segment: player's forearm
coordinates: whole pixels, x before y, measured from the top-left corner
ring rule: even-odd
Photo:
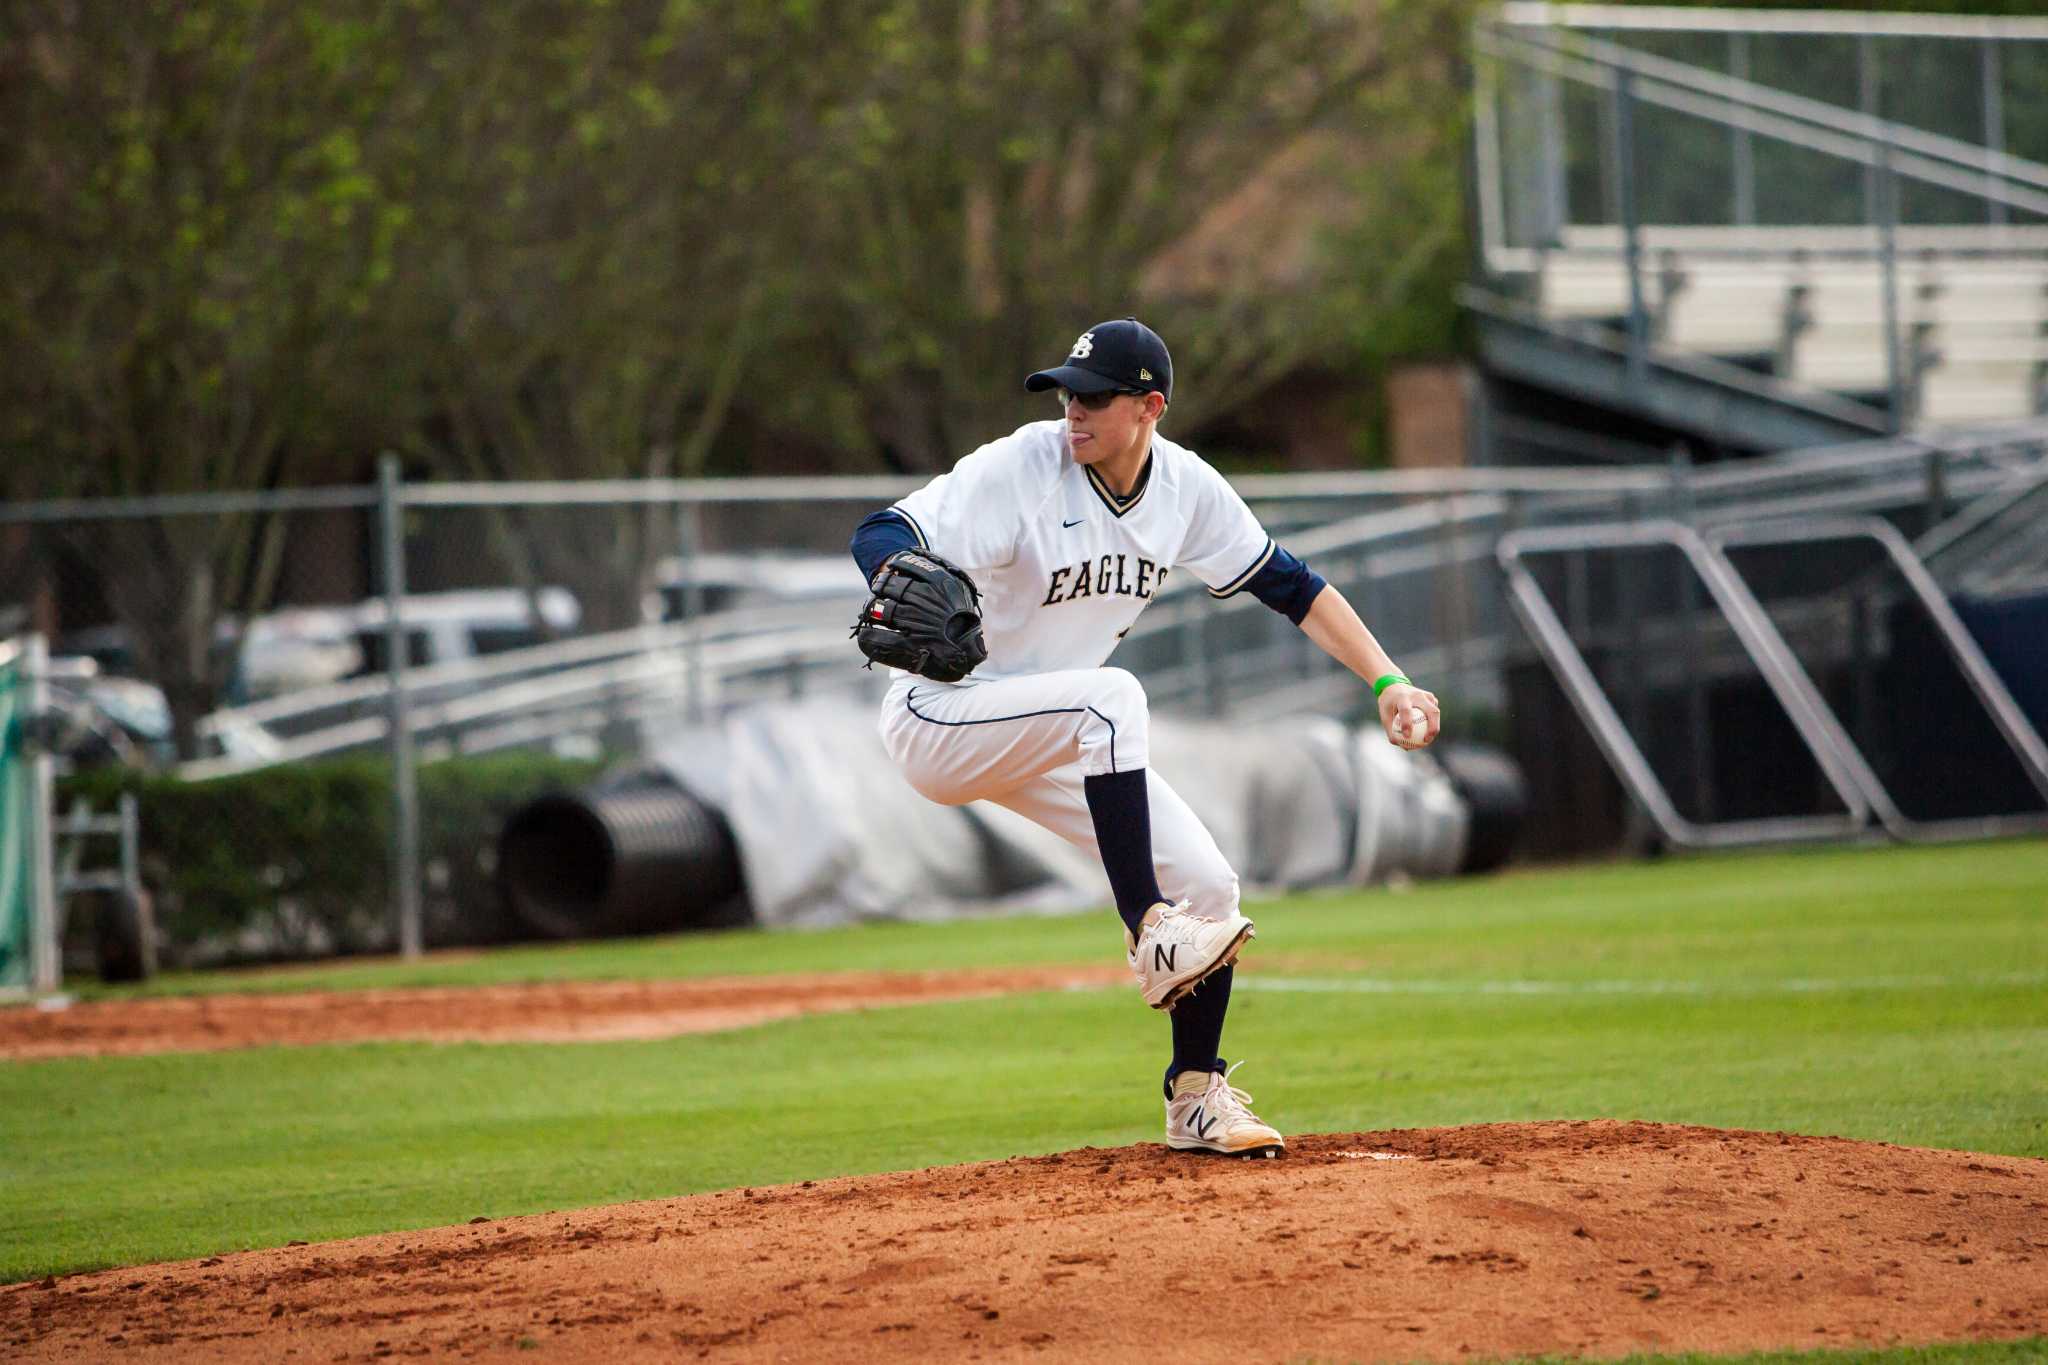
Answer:
[[[1335,586],[1326,586],[1318,595],[1299,625],[1322,649],[1370,685],[1388,674],[1400,674],[1399,669]],[[1441,711],[1436,697],[1426,689],[1401,681],[1375,693],[1380,722],[1390,743],[1407,751],[1423,748],[1435,740],[1441,728]]]
[[[1299,626],[1324,651],[1368,683],[1386,674],[1400,671],[1340,591],[1330,584],[1318,594]]]
[[[871,581],[881,565],[891,554],[918,546],[916,534],[902,515],[891,508],[869,515],[857,528],[849,548],[861,570],[864,581]]]

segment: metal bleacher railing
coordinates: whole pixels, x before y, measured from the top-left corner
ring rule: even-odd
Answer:
[[[1947,462],[1926,467],[1926,504],[1909,515],[1897,479],[1911,467],[1915,441],[1869,442],[1700,475],[1675,486],[1663,506],[1612,519],[1578,516],[1509,530],[1495,548],[1515,613],[1624,787],[1666,840],[1687,848],[1882,834],[1909,840],[1967,839],[2048,830],[2048,746],[2014,695],[2014,661],[1997,669],[1959,610],[1971,605],[2048,597],[2048,529],[2039,515],[2048,485],[2048,421],[2012,427],[1957,486],[1942,483]],[[1729,755],[1762,758],[1731,775]],[[1911,710],[1939,697],[1938,720]],[[1789,765],[1778,756],[1794,748],[1807,757]]]
[[[1479,232],[1490,288],[1473,292],[1475,306],[1593,337],[1623,356],[1637,379],[1654,364],[1704,369],[1706,378],[1825,405],[1830,416],[1876,430],[2020,418],[2042,409],[2048,361],[2048,57],[2048,20],[1508,3],[1480,24],[1474,42],[1484,64],[1475,121]]]
[[[1711,467],[1458,469],[1239,477],[1234,483],[1280,536],[1348,594],[1404,663],[1480,705],[1498,702],[1500,665],[1517,641],[1491,565],[1497,538],[1515,528],[1673,516],[1706,524],[1795,514],[1892,515],[1920,524],[1942,520],[1952,508],[2048,473],[2048,422],[1929,441],[1879,441]],[[186,776],[201,777],[383,744],[392,732],[395,683],[424,758],[482,752],[643,721],[702,720],[758,700],[880,688],[855,662],[845,637],[861,588],[849,566],[844,597],[727,611],[708,611],[451,663],[402,668],[215,711],[201,726],[210,735],[260,727],[277,741],[264,752],[208,756],[181,765]],[[1243,596],[1218,602],[1184,578],[1169,586],[1122,643],[1116,659],[1141,673],[1158,705],[1204,712],[1342,710],[1357,704],[1355,682],[1278,618]],[[649,503],[703,511],[746,501],[877,504],[910,489],[902,479],[862,479],[712,483],[409,485],[396,490],[403,507]]]

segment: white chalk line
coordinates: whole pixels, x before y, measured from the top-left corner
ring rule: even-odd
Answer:
[[[1712,981],[1684,980],[1447,980],[1425,979],[1270,977],[1239,973],[1233,989],[1275,992],[1405,995],[1588,996],[1669,995],[1680,996],[1776,995],[2048,985],[2048,971],[1955,975],[1900,975],[1836,978],[1795,978]]]

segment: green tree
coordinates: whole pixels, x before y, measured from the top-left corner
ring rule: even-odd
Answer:
[[[1400,279],[1419,279],[1401,237],[1414,234],[1433,264],[1456,254],[1456,179],[1419,180],[1405,168],[1431,159],[1455,170],[1468,6],[1453,0],[1407,0],[1366,8],[1280,0],[1020,4],[994,0],[876,0],[836,11],[841,30],[812,67],[822,135],[797,184],[791,222],[804,261],[827,263],[804,280],[810,369],[821,381],[801,395],[807,420],[904,468],[936,469],[1015,421],[1018,380],[1097,318],[1141,311],[1171,339],[1185,386],[1173,419],[1184,430],[1306,362],[1345,367],[1360,329],[1354,310],[1389,281],[1362,282],[1342,240],[1377,212],[1372,188],[1383,179],[1431,192],[1426,221],[1406,221],[1404,199],[1371,238]],[[1244,203],[1261,183],[1279,197]]]
[[[30,494],[116,497],[275,486],[294,479],[301,460],[378,391],[363,345],[409,214],[369,162],[365,147],[406,115],[390,53],[405,6],[282,5],[256,0],[108,5],[22,0],[0,18],[0,157],[0,349],[7,357],[5,439]],[[104,575],[107,598],[131,634],[141,668],[167,691],[182,752],[195,752],[197,718],[212,706],[232,664],[214,648],[216,620],[266,601],[283,546],[275,520],[234,515],[87,523],[75,532],[78,552]]]
[[[476,479],[644,478],[701,474],[794,268],[759,222],[776,211],[789,114],[783,77],[790,38],[782,11],[746,5],[620,4],[592,7],[533,0],[478,10],[429,41],[428,78],[440,92],[430,126],[441,170],[422,204],[425,247],[403,270],[431,416],[413,442],[441,470]],[[657,508],[564,516],[546,509],[495,514],[498,551],[527,584],[564,583],[578,593],[587,627],[617,627],[633,621],[649,560],[672,536],[672,515]]]

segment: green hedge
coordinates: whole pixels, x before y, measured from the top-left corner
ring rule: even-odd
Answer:
[[[390,920],[391,790],[389,765],[379,757],[350,757],[290,765],[200,782],[122,769],[99,769],[60,780],[59,810],[82,798],[105,812],[125,788],[139,798],[144,879],[154,898],[163,959],[172,966],[287,959],[390,950],[395,941]],[[423,922],[429,947],[494,942],[520,936],[494,883],[496,841],[505,820],[518,806],[547,790],[582,786],[608,765],[599,761],[509,754],[438,761],[419,768]],[[112,850],[100,843],[91,860],[95,867],[112,859]]]

